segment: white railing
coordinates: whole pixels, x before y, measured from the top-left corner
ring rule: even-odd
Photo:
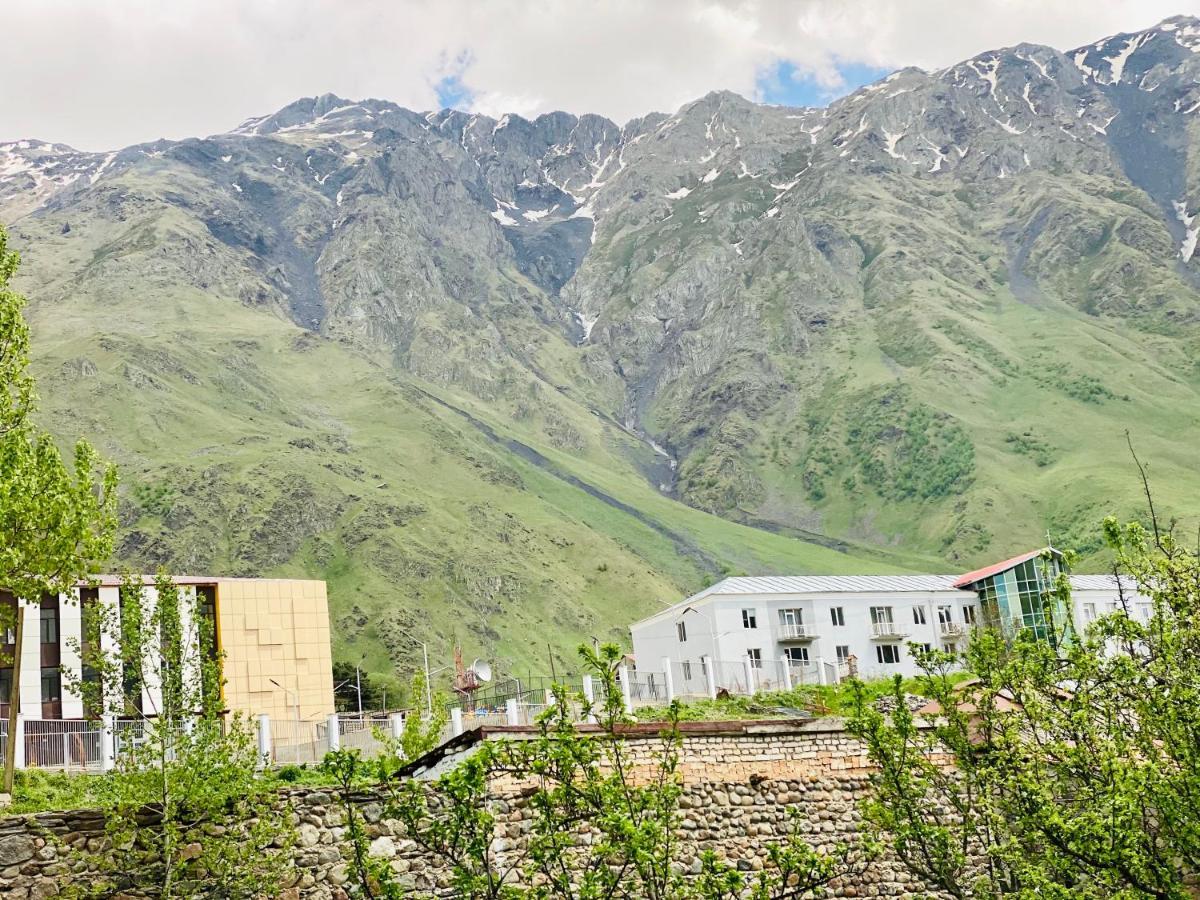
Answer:
[[[871,638],[880,639],[900,638],[907,636],[909,632],[905,627],[895,623],[885,622],[877,622],[871,624]]]
[[[944,637],[959,637],[966,633],[967,627],[965,624],[952,622],[939,622],[939,634]]]
[[[780,640],[809,640],[815,637],[814,629],[810,626],[803,623],[780,623]]]
[[[271,743],[270,752],[271,762],[275,764],[312,764],[320,762],[329,748],[328,729],[327,724],[323,722],[300,721],[292,719],[271,719],[269,724]]]

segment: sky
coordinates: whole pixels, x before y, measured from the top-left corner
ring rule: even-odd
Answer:
[[[1029,41],[1067,50],[1111,34],[1143,29],[1174,14],[1199,13],[1194,0],[730,0],[33,0],[4,9],[6,77],[0,81],[0,141],[33,138],[66,143],[84,150],[107,150],[164,137],[172,139],[223,132],[252,116],[269,113],[300,97],[330,92],[353,99],[380,97],[420,111],[448,106],[495,116],[510,112],[529,117],[552,110],[599,113],[622,123],[651,111],[671,111],[711,90],[728,89],[764,103],[821,106],[904,65],[937,69],[989,50]]]

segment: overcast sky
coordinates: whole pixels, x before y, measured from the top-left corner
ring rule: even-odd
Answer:
[[[450,105],[494,115],[512,111],[527,116],[555,109],[603,114],[621,122],[653,110],[669,111],[713,89],[729,89],[765,102],[820,105],[888,71],[908,65],[936,69],[987,50],[1027,41],[1068,49],[1113,33],[1138,30],[1195,6],[1196,0],[684,0],[33,0],[8,4],[3,12],[5,77],[0,82],[0,140],[32,137],[99,151],[163,137],[176,138],[227,131],[246,118],[274,110],[299,97],[331,92],[350,98],[379,97],[421,110]]]

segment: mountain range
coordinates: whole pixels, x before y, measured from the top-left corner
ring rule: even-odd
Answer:
[[[1097,524],[1104,514],[1141,515],[1143,505],[1125,434],[1150,464],[1160,506],[1187,519],[1197,486],[1200,191],[1200,19],[1182,17],[1066,52],[1029,43],[984,54],[937,72],[903,69],[822,109],[763,106],[724,91],[620,125],[596,115],[489,118],[454,110],[418,113],[378,99],[306,98],[222,134],[93,154],[34,139],[0,144],[0,215],[24,257],[18,287],[29,296],[44,421],[65,439],[85,435],[122,466],[120,564],[197,572],[306,574],[329,580],[339,657],[385,673],[410,663],[424,641],[445,658],[454,642],[515,672],[569,663],[571,643],[623,635],[628,622],[725,573],[955,571],[1051,540],[1102,566]]]

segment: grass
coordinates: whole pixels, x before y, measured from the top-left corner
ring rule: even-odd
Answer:
[[[752,697],[733,696],[710,700],[706,699],[681,701],[678,708],[681,721],[712,721],[774,719],[786,719],[794,717],[792,710],[799,710],[815,718],[830,716],[845,717],[854,713],[856,701],[853,684],[847,681],[834,685],[809,685],[797,687],[790,691],[761,692]],[[864,697],[869,704],[893,692],[895,683],[888,678],[861,682]],[[642,722],[666,719],[667,707],[639,707],[634,714]],[[902,679],[902,691],[919,696],[927,696],[926,686],[920,677]],[[956,682],[968,677],[964,672],[950,675],[952,681]]]
[[[23,815],[49,811],[60,811],[91,808],[102,808],[105,802],[105,775],[55,772],[36,769],[26,769],[15,772],[12,802],[9,806],[0,808],[0,815]],[[317,766],[302,765],[287,765],[265,771],[263,776],[271,786],[281,789],[301,787],[329,787],[335,782]]]

